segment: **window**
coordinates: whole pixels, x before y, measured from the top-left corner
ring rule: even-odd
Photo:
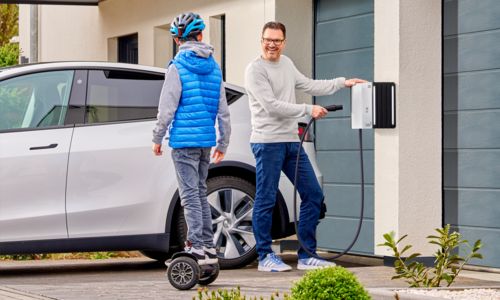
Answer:
[[[214,52],[214,58],[218,63],[221,69],[224,80],[226,79],[226,72],[225,53],[226,49],[225,48],[225,43],[226,45],[225,38],[226,33],[225,30],[225,16],[224,14],[215,16],[210,17],[209,21],[210,23],[210,42],[213,46],[215,51]]]
[[[85,117],[86,123],[97,123],[123,121],[131,120],[150,119],[156,117],[160,94],[164,78],[163,74],[144,73],[118,70],[91,70],[89,73],[87,97],[87,109]]]
[[[118,62],[138,64],[138,34],[134,34],[126,36],[120,37],[118,39]]]
[[[74,71],[55,71],[26,75],[6,80],[0,83],[0,130],[27,128],[36,128],[63,125],[68,103]]]

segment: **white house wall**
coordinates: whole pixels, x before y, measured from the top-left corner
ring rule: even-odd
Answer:
[[[106,50],[100,30],[100,25],[99,10],[97,6],[70,6],[48,5],[39,5],[39,51],[38,55],[39,61],[98,60],[106,60]],[[22,55],[29,57],[29,25],[30,5],[20,5],[20,12],[19,16],[20,24],[20,45],[23,52]]]
[[[165,34],[168,25],[180,12],[191,11],[199,13],[206,22],[207,27],[204,33],[204,41],[210,43],[210,17],[224,14],[226,35],[226,80],[232,83],[242,85],[244,81],[244,72],[246,65],[260,53],[260,40],[262,27],[265,22],[278,19],[288,26],[289,48],[284,52],[295,60],[299,69],[305,74],[310,76],[312,68],[312,1],[294,0],[283,1],[269,0],[207,0],[185,1],[145,0],[106,0],[95,6],[68,6],[40,5],[40,14],[39,61],[80,60],[93,60],[116,61],[116,37],[137,33],[139,45],[139,64],[163,66],[170,58],[172,52],[169,48],[162,57],[158,50],[159,43],[164,43],[161,39]],[[29,50],[29,5],[20,5],[21,48]],[[301,101],[311,101],[310,97],[300,96]],[[26,57],[30,53],[24,53]]]
[[[426,242],[426,236],[433,233],[435,228],[441,227],[442,219],[442,177],[441,90],[442,62],[441,49],[441,2],[432,0],[412,1],[385,0],[387,1],[374,1],[375,19],[375,59],[374,69],[375,81],[391,81],[396,83],[397,125],[395,129],[375,129],[375,245],[383,242],[382,234],[392,231],[399,237],[405,234],[410,235],[405,242],[414,245],[413,250],[429,256],[435,251],[435,246]],[[392,254],[387,248],[375,247],[375,254],[382,255]]]

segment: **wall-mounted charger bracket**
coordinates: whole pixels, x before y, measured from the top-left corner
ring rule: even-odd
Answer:
[[[359,83],[351,88],[351,124],[353,129],[387,128],[396,128],[396,97],[395,84],[391,82],[368,82],[366,83]]]

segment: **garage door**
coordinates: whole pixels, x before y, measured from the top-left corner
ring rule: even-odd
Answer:
[[[318,105],[344,104],[344,110],[330,113],[328,118],[318,121],[315,128],[317,157],[324,179],[324,188],[328,210],[327,215],[318,228],[318,247],[330,250],[344,250],[350,243],[354,236],[360,211],[360,170],[358,132],[350,128],[350,96],[348,88],[332,96],[318,97],[314,100]],[[315,5],[315,79],[325,79],[342,76],[349,78],[356,77],[373,80],[373,0],[317,0]],[[365,219],[360,236],[351,253],[374,254],[373,223],[373,130],[364,130],[363,136],[365,183]]]
[[[444,60],[444,104],[443,109],[444,113],[444,221],[451,224],[469,240],[481,239],[485,245],[482,251],[485,259],[472,262],[475,264],[500,267],[500,104],[500,10],[500,2],[496,0],[444,0],[444,26],[443,30]]]

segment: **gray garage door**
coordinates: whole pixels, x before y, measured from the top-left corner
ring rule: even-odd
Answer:
[[[360,209],[360,174],[359,145],[357,131],[350,129],[350,96],[348,88],[332,96],[318,97],[315,100],[318,105],[344,104],[344,111],[330,113],[329,118],[316,122],[316,145],[318,162],[324,177],[324,187],[328,209],[327,216],[321,223],[318,230],[318,246],[330,250],[344,250],[352,240],[357,226]],[[348,78],[355,77],[373,80],[373,0],[317,0],[316,4],[315,39],[315,78],[322,79],[343,76]],[[365,130],[363,136],[365,175],[366,186],[365,191],[365,218],[359,240],[354,246],[352,253],[369,254],[374,253],[373,226],[373,130]]]
[[[494,0],[444,0],[444,70],[444,208],[445,214],[444,221],[453,225],[469,240],[482,239],[485,245],[482,251],[485,258],[473,263],[488,266],[500,267],[500,16],[500,1]]]

